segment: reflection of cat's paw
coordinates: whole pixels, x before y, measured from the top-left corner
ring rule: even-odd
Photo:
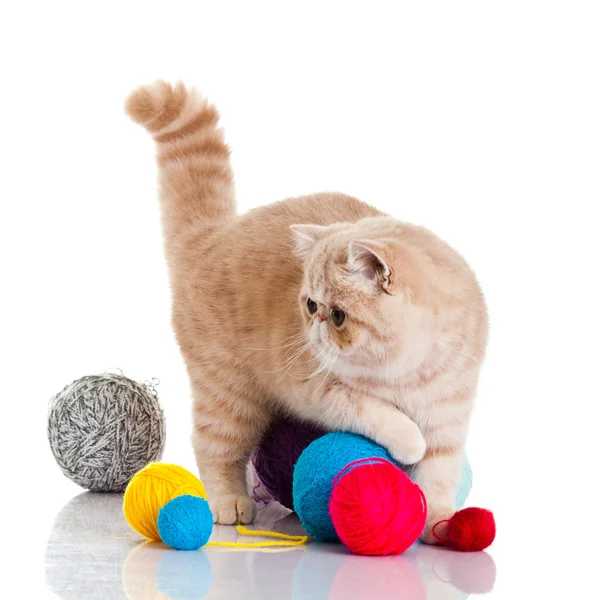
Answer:
[[[387,449],[395,460],[403,464],[408,465],[414,464],[420,461],[424,456],[426,449],[426,442],[418,426],[412,422],[403,426],[402,431],[397,433],[389,444],[387,444]]]
[[[256,514],[256,507],[254,502],[250,497],[246,496],[232,494],[214,498],[210,503],[210,507],[213,514],[213,518],[215,523],[224,525],[249,524],[253,521]]]

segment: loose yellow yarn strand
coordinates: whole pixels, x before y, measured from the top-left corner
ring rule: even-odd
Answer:
[[[277,538],[279,541],[271,541],[247,543],[241,542],[209,542],[204,547],[222,547],[245,548],[283,547],[296,547],[304,544],[308,541],[308,536],[295,536],[277,532],[258,530],[250,530],[241,525],[236,527],[238,533],[244,535],[266,537]]]

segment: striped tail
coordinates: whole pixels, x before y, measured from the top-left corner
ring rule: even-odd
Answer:
[[[164,231],[167,243],[180,233],[188,231],[197,224],[212,225],[235,216],[236,212],[233,177],[229,159],[229,150],[223,140],[223,131],[217,128],[219,117],[217,109],[200,96],[195,89],[186,89],[180,82],[174,86],[160,81],[152,85],[141,87],[131,93],[126,102],[125,110],[134,121],[144,126],[153,136],[157,144],[157,158]]]

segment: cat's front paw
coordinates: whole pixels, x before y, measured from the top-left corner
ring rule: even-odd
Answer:
[[[387,446],[387,448],[391,455],[396,461],[405,465],[411,465],[420,461],[424,456],[426,449],[426,442],[418,426],[412,422],[403,427],[401,432],[398,432]]]
[[[256,513],[256,507],[255,503],[250,497],[231,494],[215,498],[209,502],[213,517],[215,523],[224,525],[249,524],[254,520]]]

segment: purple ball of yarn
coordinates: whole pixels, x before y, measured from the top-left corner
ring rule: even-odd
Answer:
[[[274,421],[253,454],[252,461],[256,472],[262,484],[272,497],[286,507],[293,510],[293,475],[294,467],[302,451],[312,442],[326,433],[323,429],[308,423],[281,417]]]

